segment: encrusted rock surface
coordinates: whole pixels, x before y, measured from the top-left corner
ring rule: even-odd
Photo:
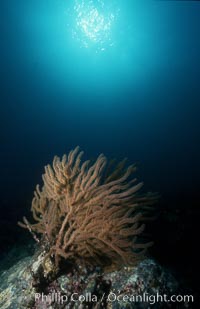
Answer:
[[[154,308],[172,308],[172,303],[157,301],[157,296],[166,294],[166,298],[174,294],[178,294],[179,288],[178,283],[172,275],[155,261],[151,259],[146,259],[141,262],[135,267],[126,267],[118,271],[102,274],[101,270],[96,268],[87,269],[80,266],[68,273],[63,275],[40,290],[33,285],[33,277],[34,273],[41,262],[41,255],[36,254],[32,256],[23,257],[12,266],[6,269],[3,261],[1,262],[0,269],[4,266],[4,270],[0,271],[0,308],[5,309],[9,308],[16,309],[32,309],[81,308],[106,308],[111,309],[134,308],[150,308],[150,304],[154,304]],[[181,307],[177,307],[173,306],[173,308],[190,308],[187,303],[181,303]]]

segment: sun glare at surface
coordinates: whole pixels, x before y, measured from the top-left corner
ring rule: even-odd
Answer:
[[[117,16],[117,11],[112,4],[106,4],[101,0],[76,0],[73,8],[74,12],[74,26],[72,30],[72,34],[73,38],[79,41],[82,47],[88,48],[93,47],[95,48],[96,52],[103,51],[110,47],[114,45],[113,30],[115,20]]]

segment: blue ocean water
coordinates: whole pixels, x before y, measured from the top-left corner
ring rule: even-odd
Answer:
[[[170,200],[172,196],[182,204],[183,199],[194,203],[199,192],[200,154],[200,128],[199,124],[200,74],[200,3],[196,1],[181,1],[103,0],[51,0],[17,1],[1,1],[1,89],[0,122],[1,210],[4,217],[2,227],[6,226],[8,221],[12,223],[10,236],[16,222],[24,211],[29,209],[33,191],[37,183],[41,182],[44,164],[51,163],[54,155],[62,155],[78,145],[85,151],[85,158],[93,158],[103,152],[106,156],[121,159],[127,156],[130,163],[138,162],[138,178],[144,181],[146,191],[157,191],[165,198]]]

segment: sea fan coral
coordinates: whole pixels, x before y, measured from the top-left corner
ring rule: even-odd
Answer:
[[[81,163],[82,153],[78,146],[67,155],[64,155],[61,159],[55,155],[52,166],[48,165],[45,168],[45,172],[42,178],[44,184],[41,190],[36,186],[31,210],[36,223],[31,225],[25,217],[23,219],[24,223],[19,222],[20,226],[29,230],[37,240],[37,234],[42,234],[41,242],[45,248],[48,256],[52,258],[58,268],[62,261],[78,262],[83,261],[90,264],[105,267],[119,267],[123,265],[134,265],[143,255],[150,243],[138,242],[138,237],[144,229],[144,223],[148,210],[155,201],[157,195],[151,194],[141,195],[137,193],[142,186],[142,183],[136,183],[136,178],[132,179],[132,175],[136,169],[135,164],[125,168],[125,159],[116,165],[113,161],[107,162],[106,158],[102,153],[93,164],[90,160]]]

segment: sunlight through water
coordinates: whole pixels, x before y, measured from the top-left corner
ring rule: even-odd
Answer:
[[[114,24],[118,14],[118,9],[115,8],[113,0],[108,3],[103,2],[105,1],[99,0],[75,0],[73,10],[74,8],[74,15],[75,19],[74,22],[74,26],[72,30],[72,37],[80,42],[81,47],[90,48],[95,48],[95,52],[103,51],[114,45],[114,40],[113,36]]]

